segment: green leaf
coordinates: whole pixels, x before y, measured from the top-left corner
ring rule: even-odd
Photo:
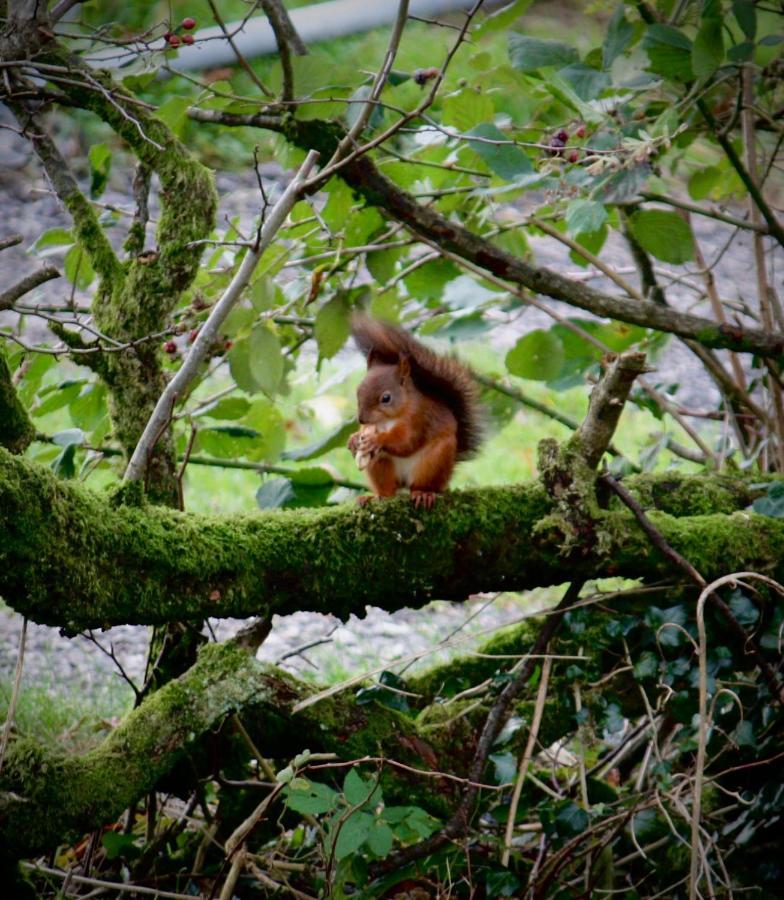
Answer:
[[[75,475],[75,466],[74,462],[75,454],[78,445],[75,443],[70,443],[65,446],[61,452],[51,464],[51,468],[58,477],[65,479],[72,479]]]
[[[74,428],[61,431],[53,435],[52,439],[55,444],[59,446],[66,447],[73,445],[79,446],[83,444],[85,439],[85,433],[79,428]]]
[[[610,76],[606,73],[583,63],[576,62],[559,70],[558,75],[566,80],[571,86],[577,96],[584,101],[589,101],[598,98],[602,92],[610,86],[611,82]]]
[[[542,67],[549,66],[563,67],[577,61],[579,57],[576,49],[557,40],[539,39],[513,32],[509,36],[509,54],[512,65],[520,71],[525,72],[533,71]]]
[[[703,19],[692,48],[692,66],[694,73],[697,77],[704,78],[710,77],[721,64],[724,58],[724,47],[723,43],[722,22],[717,16]]]
[[[472,38],[476,41],[482,36],[495,33],[501,30],[505,30],[512,25],[521,17],[534,0],[513,0],[487,16],[481,24],[473,31]]]
[[[274,307],[279,301],[279,288],[269,276],[265,275],[256,279],[250,286],[248,292],[253,309],[257,313],[264,312]]]
[[[314,333],[318,346],[320,359],[330,359],[344,346],[349,334],[349,322],[351,310],[345,294],[341,293],[330,300],[319,309],[315,320]]]
[[[241,397],[226,397],[209,406],[202,414],[214,419],[235,420],[243,417],[251,408],[249,401]]]
[[[392,848],[394,839],[394,834],[390,827],[385,823],[381,821],[375,821],[373,826],[369,831],[367,838],[367,844],[372,853],[378,858],[384,858],[388,856]]]
[[[88,257],[80,245],[77,244],[71,247],[66,254],[64,262],[64,269],[67,279],[80,290],[86,290],[92,282],[95,274],[91,265]]]
[[[751,626],[755,624],[759,617],[759,611],[753,602],[739,589],[734,589],[730,596],[729,605],[731,610],[737,621],[743,626]]]
[[[733,737],[739,747],[756,747],[757,745],[753,723],[747,719],[739,722],[734,732]]]
[[[374,823],[373,817],[363,812],[356,812],[343,822],[335,843],[335,858],[339,861],[355,853],[365,842],[369,835]]]
[[[624,169],[611,175],[594,190],[594,196],[605,203],[614,204],[620,204],[625,203],[634,198],[644,187],[648,179],[652,174],[652,169],[647,162],[630,169]]]
[[[73,381],[65,381],[41,391],[39,396],[44,398],[33,408],[32,412],[36,417],[46,415],[72,402],[79,394],[86,381],[80,379]]]
[[[172,96],[159,106],[156,112],[157,117],[163,121],[176,135],[180,136],[187,118],[187,110],[193,101],[188,97],[180,96]]]
[[[694,259],[694,249],[693,238],[689,224],[678,213],[655,209],[638,211],[631,218],[631,226],[634,236],[644,249],[658,259],[673,264],[682,264]]]
[[[419,300],[440,299],[445,284],[458,277],[461,273],[453,263],[447,260],[437,259],[418,267],[403,279],[406,288],[411,296]]]
[[[196,447],[212,455],[222,458],[230,458],[246,455],[249,449],[260,443],[260,434],[255,429],[237,425],[231,426],[213,426],[199,429],[196,439]]]
[[[546,381],[553,379],[560,373],[564,360],[563,346],[559,338],[550,331],[538,329],[524,335],[506,355],[506,366],[510,373],[526,379]]]
[[[358,690],[355,697],[357,705],[366,705],[372,702],[376,702],[387,708],[396,710],[403,713],[410,713],[410,707],[407,697],[400,692],[407,689],[405,681],[394,673],[386,670],[379,675],[378,682],[369,687]]]
[[[80,393],[69,405],[69,411],[74,424],[87,431],[92,431],[108,414],[106,398],[106,387],[100,383],[93,383],[84,387]]]
[[[246,454],[250,460],[259,460],[263,459],[272,461],[278,458],[284,447],[286,435],[284,419],[279,409],[268,399],[261,397],[253,402],[250,409],[244,418],[245,424],[259,432],[259,440],[248,448]]]
[[[395,248],[393,249],[369,252],[365,255],[365,263],[370,273],[378,284],[385,285],[393,276],[396,269],[396,264],[403,254],[402,248]]]
[[[284,362],[277,336],[263,323],[254,328],[249,337],[249,365],[252,376],[265,393],[272,395],[276,393],[283,375]]]
[[[269,509],[282,508],[294,498],[294,490],[293,485],[290,479],[285,477],[278,477],[265,480],[256,493],[256,502],[260,509]]]
[[[466,88],[455,94],[450,95],[444,100],[443,107],[442,121],[444,125],[450,125],[465,133],[477,126],[492,119],[495,113],[495,109],[491,97],[470,88]]]
[[[374,793],[374,784],[364,781],[356,769],[352,768],[348,772],[344,780],[343,787],[343,793],[349,805],[358,807],[364,804]]]
[[[339,447],[345,447],[350,436],[357,428],[357,423],[353,420],[341,425],[321,439],[301,448],[285,451],[282,455],[282,459],[301,461],[313,459]]]
[[[133,834],[127,834],[108,831],[101,836],[101,842],[106,851],[106,855],[107,859],[112,860],[122,857],[129,859],[137,857],[141,854],[142,850],[136,843],[137,837]]]
[[[688,37],[672,26],[659,24],[649,25],[641,46],[646,50],[650,62],[649,70],[665,77],[683,81],[690,81],[695,77],[692,68],[692,44]]]
[[[757,26],[756,12],[754,0],[733,0],[732,5],[732,11],[735,18],[747,39],[752,42],[756,36]]]
[[[534,169],[532,162],[524,151],[518,147],[508,143],[500,145],[477,141],[473,141],[468,143],[472,149],[494,173],[507,181],[513,181],[521,175],[532,173]],[[472,129],[468,134],[496,141],[509,141],[510,137],[502,132],[498,127],[491,123],[483,123]]]
[[[497,784],[509,784],[514,782],[517,770],[517,759],[515,755],[508,751],[490,754],[488,758],[494,767],[494,777]]]
[[[598,231],[609,218],[604,205],[596,201],[577,199],[568,204],[565,214],[565,219],[569,233],[574,235]]]
[[[752,509],[759,514],[777,518],[784,518],[784,482],[774,482],[769,487],[766,496],[755,500],[752,505]]]
[[[709,196],[716,185],[720,182],[722,175],[721,170],[716,166],[709,166],[695,172],[689,179],[688,184],[688,190],[690,197],[694,200],[702,200]]]
[[[101,143],[93,146],[89,149],[88,157],[91,173],[91,178],[90,195],[92,199],[96,199],[101,196],[105,189],[111,168],[112,152],[106,144]]]
[[[290,785],[283,790],[287,806],[296,812],[315,815],[327,813],[337,808],[341,796],[338,792],[321,783],[309,781],[307,787],[294,790]]]
[[[29,250],[35,251],[39,251],[55,247],[60,247],[73,244],[75,239],[73,235],[72,231],[64,228],[58,227],[46,230],[35,242]],[[49,254],[39,254],[45,256]]]
[[[505,869],[499,869],[487,872],[486,881],[486,896],[494,898],[497,897],[513,897],[520,896],[521,883],[515,875]]]
[[[230,372],[237,386],[248,394],[254,394],[259,392],[260,386],[253,374],[250,367],[251,347],[249,339],[245,338],[235,341],[233,346],[227,354]]]
[[[602,50],[603,65],[605,69],[609,69],[617,57],[629,46],[633,33],[633,26],[626,20],[624,4],[619,2],[609,22]]]
[[[580,807],[571,801],[567,801],[561,805],[555,817],[559,835],[563,837],[572,837],[583,833],[587,827],[589,822],[588,814]]]

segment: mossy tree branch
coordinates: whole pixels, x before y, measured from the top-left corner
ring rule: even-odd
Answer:
[[[74,630],[124,623],[156,624],[177,619],[280,614],[309,609],[346,617],[352,612],[362,616],[367,603],[390,610],[422,605],[433,599],[462,599],[478,591],[521,589],[563,583],[566,565],[571,578],[613,576],[656,579],[671,574],[668,561],[651,547],[628,513],[616,507],[603,512],[597,525],[596,554],[562,555],[563,536],[557,528],[542,527],[555,506],[538,483],[444,494],[434,512],[417,513],[405,497],[362,509],[348,506],[232,517],[186,515],[169,509],[113,507],[107,499],[80,486],[58,480],[49,470],[0,450],[0,592],[8,604],[33,620]],[[745,505],[754,494],[742,483],[716,477],[688,478],[629,479],[630,488],[639,485],[641,499],[682,516],[651,513],[668,542],[696,564],[708,579],[743,568],[784,575],[784,521],[733,510]]]
[[[2,347],[0,347],[0,446],[6,447],[11,453],[22,453],[35,437],[36,431],[24,407],[21,403],[15,391],[10,372]]]

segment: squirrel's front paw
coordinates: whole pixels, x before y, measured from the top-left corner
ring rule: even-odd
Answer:
[[[352,455],[356,455],[356,454],[359,449],[359,443],[361,435],[361,431],[357,431],[350,436],[347,446]]]

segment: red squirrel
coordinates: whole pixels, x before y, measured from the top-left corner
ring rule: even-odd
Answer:
[[[358,313],[352,320],[351,331],[360,350],[366,355],[368,371],[357,390],[360,430],[351,436],[347,445],[361,468],[366,468],[371,488],[377,498],[392,497],[400,488],[408,487],[415,507],[432,508],[437,494],[447,489],[456,462],[469,457],[477,448],[481,439],[476,383],[469,369],[454,358],[439,356],[403,330]],[[371,497],[361,497],[358,502],[365,504]]]

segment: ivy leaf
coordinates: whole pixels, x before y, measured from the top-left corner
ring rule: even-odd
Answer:
[[[519,147],[509,144],[500,145],[487,143],[480,141],[473,141],[468,144],[495,174],[507,181],[513,181],[520,176],[532,173],[535,169],[530,159]],[[498,127],[491,123],[483,123],[470,130],[469,134],[495,141],[510,141],[509,136],[504,134]]]
[[[759,619],[759,611],[752,601],[739,589],[735,589],[730,596],[729,605],[733,614],[739,623],[743,626],[752,626]]]
[[[602,50],[603,65],[605,69],[609,69],[617,57],[629,46],[633,33],[633,27],[625,17],[624,4],[619,3],[609,22]]]
[[[649,67],[650,71],[662,76],[682,81],[690,81],[695,77],[692,68],[692,44],[688,37],[676,28],[668,25],[655,24],[648,27],[641,46],[646,50],[650,63]]]
[[[92,146],[89,151],[88,156],[91,173],[90,195],[92,199],[96,199],[102,195],[107,184],[112,162],[112,152],[106,144],[101,143]]]
[[[551,66],[564,67],[580,59],[576,49],[562,42],[555,40],[535,38],[513,32],[509,35],[509,54],[512,65],[521,72],[528,72],[536,70],[542,67]]]
[[[767,495],[754,501],[752,505],[753,512],[763,515],[778,518],[784,518],[784,482],[774,482],[768,488]]]
[[[694,73],[697,77],[707,78],[713,74],[723,61],[724,57],[724,51],[722,27],[722,21],[717,17],[710,17],[703,20],[694,41],[691,60]]]
[[[267,326],[262,324],[255,327],[249,337],[249,366],[252,376],[265,393],[272,396],[278,390],[283,373],[284,362],[278,338]]]
[[[689,225],[681,216],[674,212],[653,209],[637,211],[631,218],[631,225],[634,236],[644,249],[658,259],[674,264],[682,264],[694,258],[693,237]]]
[[[385,670],[379,675],[378,683],[359,690],[356,695],[356,704],[361,705],[366,705],[372,702],[376,702],[387,708],[396,710],[403,713],[411,713],[407,697],[398,691],[407,689],[406,682],[394,673]]]
[[[520,377],[533,380],[548,381],[557,377],[561,370],[564,362],[564,350],[560,339],[550,331],[536,329],[523,336],[509,352],[506,357],[506,365],[509,372]]]
[[[509,897],[520,896],[519,892],[521,887],[519,879],[512,873],[504,869],[500,869],[487,872],[486,881],[487,888],[486,893],[486,897]]]
[[[349,334],[349,327],[350,307],[344,294],[338,294],[321,307],[316,316],[314,330],[315,337],[318,345],[320,359],[330,359],[344,346]]]
[[[509,784],[514,782],[517,770],[517,757],[512,753],[507,751],[490,754],[488,758],[494,767],[494,776],[497,784]]]

